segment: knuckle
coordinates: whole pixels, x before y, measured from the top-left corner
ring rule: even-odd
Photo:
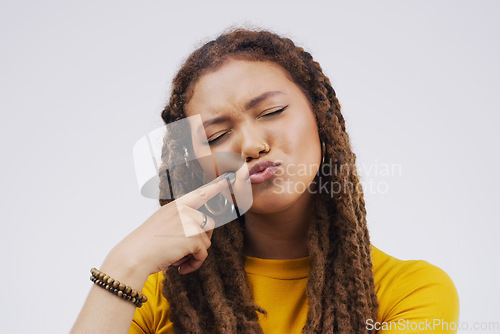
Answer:
[[[204,261],[208,256],[208,253],[206,249],[204,249],[202,253],[202,257]]]
[[[203,233],[202,237],[202,241],[206,248],[207,249],[211,246],[211,242],[210,238],[205,234],[207,233]]]
[[[197,249],[197,247],[195,243],[190,243],[189,247],[188,248],[189,253],[192,254],[196,253]]]
[[[187,207],[184,205],[178,205],[177,207],[179,214],[185,214],[187,211]]]
[[[196,192],[197,196],[202,199],[205,199],[207,197],[207,193],[205,189],[198,189]]]
[[[191,220],[193,219],[192,214],[193,210],[190,208],[184,205],[180,205],[182,206],[179,206],[179,215],[180,215],[182,219],[187,219]]]
[[[207,250],[211,245],[211,242],[209,238],[207,237],[208,238],[204,238],[204,243]]]

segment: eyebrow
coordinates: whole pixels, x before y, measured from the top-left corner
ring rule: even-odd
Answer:
[[[272,96],[283,94],[281,91],[268,91],[254,98],[253,98],[245,104],[245,110],[248,110],[253,108],[259,104],[260,103]],[[205,128],[210,125],[224,122],[228,120],[229,120],[229,116],[221,115],[203,122],[203,128]]]
[[[245,109],[248,110],[254,107],[266,99],[272,96],[283,94],[281,91],[268,91],[270,92],[266,92],[254,98],[245,104]]]

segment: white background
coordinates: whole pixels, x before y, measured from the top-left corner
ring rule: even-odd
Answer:
[[[166,1],[1,1],[0,6],[0,88],[1,202],[2,333],[65,333],[70,329],[90,289],[89,268],[100,265],[111,248],[159,207],[156,201],[140,197],[132,157],[132,145],[146,133],[162,125],[160,113],[169,95],[170,82],[186,55],[231,25],[245,24],[271,29],[290,38],[310,51],[333,82],[347,122],[347,127],[365,182],[371,182],[375,189],[365,189],[369,226],[373,245],[399,259],[424,259],[446,270],[457,286],[461,304],[461,322],[499,321],[500,300],[498,246],[499,133],[498,92],[500,87],[498,1],[375,1],[273,2],[255,1],[235,4],[220,1],[175,3]],[[401,172],[383,176],[383,166],[399,166]]]

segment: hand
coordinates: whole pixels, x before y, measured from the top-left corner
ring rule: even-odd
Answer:
[[[178,266],[180,274],[186,274],[198,270],[208,255],[207,249],[212,245],[210,240],[216,223],[211,217],[207,216],[208,221],[203,229],[200,227],[205,215],[197,209],[210,199],[228,187],[228,181],[224,178],[225,174],[214,181],[195,190],[160,208],[140,226],[114,247],[105,261],[115,261],[120,262],[127,261],[128,265],[143,274],[149,275],[163,270],[172,265]],[[190,236],[185,235],[188,230]]]

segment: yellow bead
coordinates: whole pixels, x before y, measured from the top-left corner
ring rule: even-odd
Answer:
[[[128,286],[125,288],[125,292],[128,296],[132,290],[132,288]]]
[[[122,282],[121,284],[120,282],[118,290],[119,289],[121,291],[123,291],[125,288],[125,286]]]
[[[117,295],[120,297],[122,297],[123,293],[122,291],[118,291]]]
[[[132,297],[136,297],[138,293],[136,293],[138,292],[134,289],[133,288],[130,294]]]
[[[119,281],[114,281],[112,285],[114,289],[115,288],[119,288],[118,287],[120,283]]]

